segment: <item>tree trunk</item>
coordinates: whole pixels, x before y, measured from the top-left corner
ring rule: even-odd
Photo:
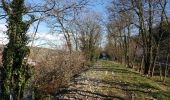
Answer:
[[[168,74],[168,69],[169,57],[169,52],[167,56],[166,62],[165,65],[166,63],[165,67],[165,71],[164,74],[165,72],[164,77],[163,81],[165,82],[167,74]]]
[[[160,81],[162,81],[162,67],[161,62],[159,62],[159,66],[160,74]]]
[[[144,59],[144,74],[147,75],[148,75],[149,71],[149,69],[150,63],[148,62],[151,62],[146,59]]]
[[[155,68],[157,59],[157,55],[154,59],[152,70],[151,75],[152,78],[154,76]]]
[[[18,100],[22,100],[23,98],[24,89],[25,89],[28,80],[31,76],[30,67],[32,67],[27,64],[27,60],[25,58],[28,56],[29,52],[29,48],[27,47],[28,39],[29,39],[26,34],[30,25],[31,24],[35,21],[34,16],[30,16],[31,18],[31,20],[27,21],[28,22],[23,21],[23,15],[25,15],[26,8],[25,8],[24,4],[24,0],[14,0],[7,2],[5,1],[7,0],[2,0],[2,3],[4,11],[6,12],[8,17],[7,20],[7,32],[6,32],[9,38],[9,42],[4,49],[3,54],[3,66],[1,90],[2,93],[0,98],[3,100],[7,100],[11,99]]]
[[[160,45],[159,47],[160,43],[158,43],[158,46],[156,48],[156,52],[154,53],[156,53],[154,57],[152,58],[154,59],[152,68],[151,77],[155,76],[154,75],[154,72],[156,64],[156,62],[158,57],[159,51],[159,49]]]
[[[144,55],[142,58],[141,64],[139,70],[139,72],[142,72],[143,71],[144,61]]]

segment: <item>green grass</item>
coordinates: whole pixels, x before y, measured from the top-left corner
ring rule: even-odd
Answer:
[[[155,92],[151,94],[153,97],[158,99],[159,100],[170,100],[170,91],[157,91],[159,92]]]
[[[95,70],[88,71],[86,74],[87,77],[94,79],[100,80],[115,87],[111,88],[102,89],[106,94],[108,90],[110,94],[115,94],[118,96],[122,97],[122,95],[126,93],[133,94],[135,95],[135,99],[138,100],[148,100],[152,99],[165,100],[169,100],[170,98],[170,87],[166,86],[167,85],[162,85],[153,78],[153,79],[146,77],[135,71],[133,69],[127,68],[125,66],[121,64],[115,63],[108,61],[100,61],[98,64],[103,66],[101,67],[105,69],[100,71],[99,70],[95,71]],[[169,81],[169,78],[166,79]],[[120,91],[119,92],[119,93],[116,92]],[[114,88],[117,87],[116,89]]]

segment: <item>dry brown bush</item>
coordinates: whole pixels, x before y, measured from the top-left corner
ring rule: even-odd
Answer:
[[[67,51],[45,50],[45,51],[38,52],[40,56],[33,57],[35,60],[37,57],[38,61],[37,64],[34,68],[34,74],[32,78],[34,88],[35,87],[40,93],[40,91],[44,93],[50,94],[54,94],[57,90],[60,87],[67,86],[67,84],[71,78],[73,76],[76,74],[81,72],[82,70],[88,68],[84,66],[85,62],[85,59],[83,55],[79,52],[74,52],[71,54],[70,55]],[[40,54],[43,53],[43,56]],[[33,53],[35,53],[34,51]]]

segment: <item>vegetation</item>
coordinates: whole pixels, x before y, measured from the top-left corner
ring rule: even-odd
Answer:
[[[166,100],[170,99],[169,92],[170,94],[170,57],[170,29],[170,17],[169,12],[170,4],[169,0],[112,0],[108,1],[92,0],[1,0],[0,5],[0,28],[0,42],[5,41],[8,43],[0,45],[0,97],[4,100],[20,100],[28,98],[33,99],[46,99],[46,97],[50,99],[73,99],[83,98],[92,99],[95,97],[101,99],[144,99],[162,99]],[[98,7],[102,7],[100,11],[96,10]],[[108,12],[104,14],[104,8]],[[96,84],[100,86],[95,87]]]
[[[1,98],[5,100],[9,99],[10,95],[12,95],[13,99],[20,100],[18,99],[23,99],[23,93],[29,78],[31,77],[31,68],[27,63],[25,59],[25,57],[27,57],[29,53],[29,48],[26,46],[28,42],[28,38],[26,34],[28,29],[30,25],[34,21],[34,17],[32,15],[30,20],[25,22],[24,20],[23,22],[23,15],[25,14],[26,10],[25,6],[24,5],[24,1],[13,0],[9,6],[5,0],[2,0],[2,4],[3,8],[6,13],[8,17],[7,22],[8,23],[7,27],[8,29],[6,33],[9,37],[9,42],[4,49],[3,54],[2,63],[3,61],[3,66],[1,70],[2,75],[1,86],[2,91]]]
[[[116,63],[114,63],[110,61],[98,61],[95,65],[96,67],[91,68],[87,71],[82,73],[77,77],[75,79],[68,88],[63,90],[64,92],[61,91],[61,95],[65,97],[81,99],[85,98],[86,99],[107,99],[126,100],[132,100],[130,99],[138,100],[155,99],[162,100],[168,100],[169,98],[169,93],[170,87],[167,86],[155,81],[154,79],[151,79],[142,75],[136,71],[132,69],[128,68],[124,65]],[[69,94],[69,93],[71,93],[73,94]],[[67,98],[62,98],[65,99]]]
[[[161,83],[156,81],[155,79],[145,77],[138,72],[133,70],[134,69],[126,68],[125,65],[120,64],[116,64],[112,62],[108,61],[103,61],[101,62],[103,67],[100,69],[106,69],[105,71],[99,70],[96,72],[88,72],[86,75],[91,78],[98,78],[95,80],[98,80],[106,82],[115,88],[116,89],[109,88],[105,89],[108,91],[112,91],[113,94],[116,93],[119,91],[116,95],[121,97],[124,93],[125,95],[125,91],[129,93],[130,94],[134,94],[135,97],[133,98],[142,100],[149,99],[167,100],[169,99],[169,97],[170,87],[162,84],[162,81]],[[108,93],[106,92],[100,92],[102,93]],[[106,75],[106,71],[108,71],[107,73]],[[170,80],[167,84],[169,84]],[[100,91],[100,89],[98,90]],[[99,75],[101,76],[98,76]]]
[[[106,47],[106,50],[111,53],[112,57],[116,57],[118,61],[123,62],[129,67],[134,67],[134,63],[139,62],[137,61],[141,62],[141,67],[138,65],[140,71],[141,71],[146,75],[148,75],[153,76],[154,70],[155,67],[157,62],[162,62],[162,60],[168,58],[165,56],[163,58],[159,57],[164,54],[160,53],[167,50],[169,49],[163,50],[162,50],[160,46],[162,39],[166,39],[162,41],[169,41],[169,35],[167,33],[166,28],[169,24],[169,19],[167,18],[167,14],[166,10],[168,6],[168,2],[167,0],[159,1],[160,0],[156,1],[149,0],[145,1],[141,0],[122,0],[118,1],[112,1],[111,5],[108,8],[109,14],[110,12],[109,19],[110,21],[107,26],[108,30],[108,41],[109,41]],[[134,29],[139,31],[135,31],[139,34],[132,35],[132,33]],[[164,52],[166,56],[170,54],[168,52]],[[110,51],[111,48],[117,50],[113,51]],[[156,38],[156,33],[157,35],[160,38]],[[162,44],[170,44],[165,42]],[[164,36],[166,37],[168,38],[164,38]],[[156,27],[154,26],[157,25]],[[170,46],[165,46],[168,47]]]

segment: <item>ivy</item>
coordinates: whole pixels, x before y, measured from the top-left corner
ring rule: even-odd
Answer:
[[[27,45],[27,44],[29,40],[28,36],[26,34],[28,30],[30,23],[31,25],[33,21],[34,23],[34,17],[31,16],[31,20],[26,22],[24,21],[23,20],[23,16],[26,12],[27,10],[24,4],[24,0],[12,0],[10,4],[5,2],[5,0],[2,0],[3,7],[6,12],[8,16],[7,21],[7,29],[8,29],[6,33],[8,35],[9,41],[9,42],[4,49],[3,54],[3,69],[1,70],[2,76],[2,82],[1,86],[2,92],[1,96],[2,100],[9,100],[10,95],[12,95],[13,99],[16,100],[21,100],[23,99],[24,89],[26,88],[28,81],[28,80],[31,76],[31,65],[30,67],[27,63],[27,60],[23,58],[28,57],[30,51]]]

